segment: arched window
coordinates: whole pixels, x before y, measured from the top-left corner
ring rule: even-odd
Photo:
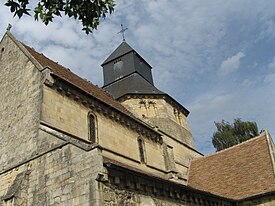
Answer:
[[[95,143],[96,141],[96,120],[95,116],[91,113],[90,112],[88,116],[89,124],[89,140],[92,142],[90,143]]]
[[[145,163],[145,156],[144,143],[142,139],[140,138],[138,138],[138,146],[140,158],[140,162],[143,163]]]

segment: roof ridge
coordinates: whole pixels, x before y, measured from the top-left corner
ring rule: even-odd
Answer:
[[[41,55],[48,60],[57,65],[63,67],[63,68],[68,70],[69,72],[73,73],[70,69],[66,67],[61,64],[59,64],[59,63],[54,61],[47,56],[45,55],[41,52],[36,51],[33,47],[31,47],[20,41],[19,41],[23,46],[28,48],[32,50],[32,51],[37,53],[37,54]],[[81,79],[86,80],[84,78]]]
[[[74,77],[86,82],[90,86],[98,90],[102,91],[102,93],[110,98],[114,101],[120,104],[126,111],[132,115],[133,115],[130,111],[125,108],[122,104],[113,98],[114,97],[105,91],[105,90],[94,84],[90,81],[81,77],[73,72],[68,68],[54,61],[42,53],[38,52],[33,48],[29,46],[22,42],[18,41],[19,42],[29,51],[34,58],[35,59],[38,61],[41,66],[45,67],[49,67],[53,73],[58,76],[65,80],[69,81],[70,83],[74,84],[74,83],[63,75],[60,76],[59,71],[60,73],[59,69],[62,69],[66,71],[66,72],[70,74]],[[45,65],[41,64],[39,60],[36,58],[40,56],[41,57],[42,55],[43,60],[47,60],[47,63],[54,64],[52,65]],[[53,67],[56,66],[60,68],[58,69]],[[39,55],[35,57],[34,55]],[[99,98],[97,97],[96,97],[97,99]]]
[[[239,147],[252,141],[256,141],[256,139],[259,139],[265,137],[267,138],[268,136],[265,130],[264,132],[257,136],[251,138],[240,143],[224,149],[208,155],[201,157],[202,158],[204,158],[219,154],[235,148],[238,147]],[[196,159],[192,160],[194,161],[198,159]],[[198,160],[199,159],[200,159],[199,157]]]
[[[7,35],[15,44],[30,60],[36,67],[40,72],[43,70],[43,67],[35,58],[28,50],[25,46],[25,44],[16,39],[10,31],[6,31],[5,35],[3,36]]]
[[[188,179],[188,185],[198,189],[207,191],[221,196],[238,200],[256,195],[257,194],[263,194],[267,192],[274,192],[275,190],[274,168],[272,165],[272,158],[269,146],[267,132],[265,132],[253,138],[232,147],[211,155],[192,160],[191,163]]]

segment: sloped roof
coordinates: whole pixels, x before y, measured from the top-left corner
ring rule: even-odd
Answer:
[[[134,51],[132,47],[127,44],[126,42],[122,42],[117,48],[118,49],[114,49],[116,50],[111,53],[111,55],[101,64],[103,65],[115,59],[132,51]]]
[[[129,116],[133,117],[132,113],[127,110],[124,106],[117,101],[113,99],[113,97],[102,89],[83,79],[72,72],[68,69],[57,63],[48,58],[42,54],[37,52],[32,48],[31,48],[23,43],[21,43],[36,60],[44,67],[48,66],[54,74],[63,79],[74,85],[84,91],[101,101],[113,107],[123,113]]]
[[[193,188],[205,191],[227,198],[238,200],[275,191],[275,179],[273,166],[273,162],[270,150],[270,138],[267,131],[261,135],[240,144],[216,153],[212,155],[196,159],[191,162],[189,174],[188,185]]]
[[[126,94],[165,94],[147,81],[140,75],[139,74],[135,72],[130,75],[111,84],[103,88],[108,91],[112,94],[115,99],[117,99],[125,95]]]

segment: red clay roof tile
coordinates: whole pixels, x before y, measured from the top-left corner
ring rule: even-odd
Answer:
[[[275,191],[275,177],[269,147],[268,138],[267,134],[264,134],[232,147],[216,153],[212,155],[196,159],[191,162],[190,170],[189,174],[188,185],[194,188],[212,193],[224,197],[237,200],[269,192]]]
[[[132,113],[125,108],[121,103],[116,100],[109,94],[102,89],[83,79],[66,68],[43,55],[37,52],[32,48],[31,48],[23,43],[22,44],[28,51],[39,63],[43,67],[50,67],[50,68],[54,74],[84,91],[102,102],[103,102],[123,113],[134,118],[135,118]]]

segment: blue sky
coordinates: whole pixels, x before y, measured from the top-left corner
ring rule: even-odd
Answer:
[[[35,22],[32,17],[25,17],[20,20],[13,18],[8,9],[0,2],[0,35],[3,35],[9,22],[13,25],[12,32],[18,39],[33,47],[81,76],[90,80],[95,84],[102,86],[103,80],[101,64],[104,60],[122,41],[122,37],[118,33],[121,22],[127,27],[126,40],[153,68],[154,80],[156,87],[173,97],[190,111],[189,122],[198,150],[206,154],[215,152],[210,139],[215,130],[214,121],[226,120],[231,122],[238,117],[243,120],[256,121],[260,130],[265,128],[269,129],[271,136],[275,137],[275,5],[275,0],[232,0],[228,1],[220,0],[174,0],[173,2],[166,0],[139,1],[129,0],[119,0],[115,12],[106,18],[92,35],[87,35],[81,31],[80,23],[67,18],[56,18],[50,25],[45,26],[40,22]]]

